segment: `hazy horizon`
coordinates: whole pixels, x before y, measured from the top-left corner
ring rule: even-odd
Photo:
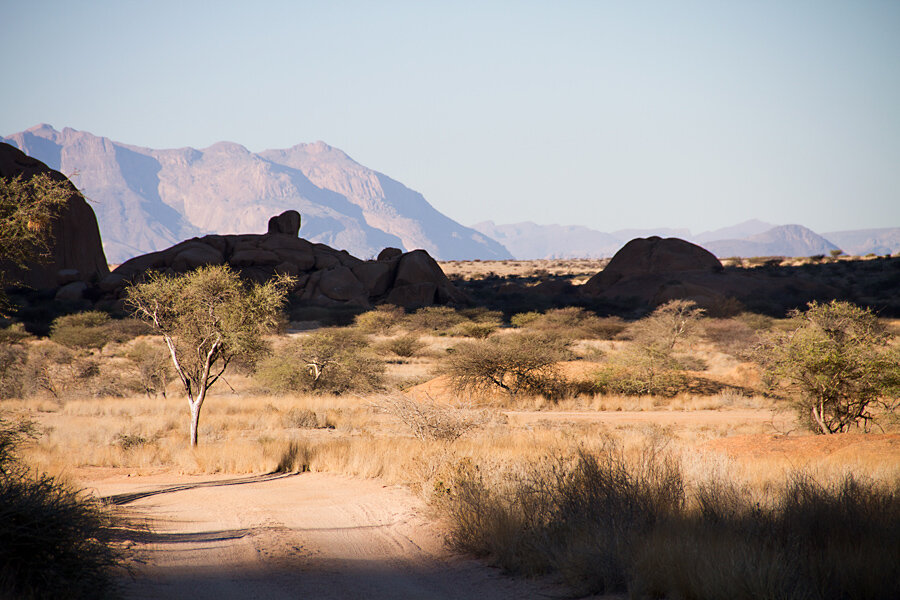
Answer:
[[[900,226],[900,35],[900,2],[763,2],[747,5],[695,2],[594,3],[590,2],[427,5],[420,3],[263,3],[254,7],[226,1],[209,10],[196,3],[163,2],[150,4],[36,2],[8,7],[0,32],[27,58],[0,106],[0,134],[8,135],[42,123],[78,129],[128,144],[155,148],[206,147],[223,140],[238,143],[255,152],[321,140],[421,193],[439,210],[467,226],[482,221],[582,225],[602,231],[667,227],[703,232],[758,218],[776,224],[800,223],[818,232]]]

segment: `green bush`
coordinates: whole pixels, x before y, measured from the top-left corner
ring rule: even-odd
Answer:
[[[373,355],[366,338],[353,329],[323,329],[296,339],[281,351],[260,361],[254,380],[268,391],[277,393],[292,392],[329,393],[340,394],[349,392],[360,393],[374,391],[383,388],[384,363]]]
[[[108,314],[100,311],[90,311],[58,317],[54,322],[51,329],[50,337],[54,342],[70,348],[83,349],[100,349],[112,340],[107,326],[110,319]]]
[[[111,521],[99,502],[47,475],[33,473],[19,462],[16,453],[18,446],[29,437],[34,437],[33,428],[27,423],[11,423],[0,417],[0,593],[5,598],[99,598],[116,597],[114,571],[122,558],[111,542]]]
[[[760,332],[770,330],[773,326],[775,321],[776,320],[769,316],[761,314],[749,312],[745,312],[738,315],[737,319],[755,331]]]

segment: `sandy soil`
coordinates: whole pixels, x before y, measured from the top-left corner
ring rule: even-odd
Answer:
[[[549,584],[511,578],[472,559],[454,555],[444,548],[435,526],[425,518],[423,504],[407,490],[377,482],[321,473],[236,477],[157,475],[146,477],[111,476],[91,482],[88,486],[149,526],[148,531],[129,535],[135,556],[136,577],[125,582],[125,598],[180,598],[228,600],[232,598],[276,599],[289,598],[502,599],[564,596],[566,592]]]

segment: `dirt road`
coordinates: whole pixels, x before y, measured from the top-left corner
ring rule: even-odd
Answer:
[[[471,599],[488,600],[506,598],[558,597],[564,592],[548,585],[510,578],[474,560],[452,555],[444,548],[432,525],[424,517],[422,503],[405,489],[369,480],[316,473],[246,477],[183,476],[123,477],[96,482],[91,487],[137,517],[147,519],[152,529],[134,536],[134,549],[140,558],[136,579],[125,582],[125,598],[258,599]]]

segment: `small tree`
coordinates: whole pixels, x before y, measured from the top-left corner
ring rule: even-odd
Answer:
[[[70,182],[53,178],[48,172],[26,179],[21,175],[14,177],[0,177],[0,262],[6,262],[21,267],[28,261],[38,261],[46,256],[50,223],[64,204],[75,194],[80,194]],[[4,314],[8,306],[7,299],[2,290],[5,286],[16,282],[7,280],[4,271],[0,269],[0,314]]]
[[[570,358],[571,353],[568,348],[571,341],[560,337],[534,333],[522,333],[464,342],[454,347],[443,363],[442,369],[450,378],[457,391],[483,392],[492,389],[502,389],[512,397],[520,393],[544,394],[552,397],[560,392],[560,377],[555,363]]]
[[[292,282],[291,278],[279,277],[262,284],[245,285],[237,274],[227,266],[208,266],[180,276],[170,277],[152,273],[147,281],[127,288],[127,301],[136,316],[150,323],[165,339],[175,370],[183,385],[188,398],[191,416],[190,431],[191,446],[197,446],[199,415],[209,388],[218,380],[233,359],[238,358],[251,361],[266,349],[263,336],[276,328],[282,307]]]
[[[822,434],[845,432],[855,425],[867,430],[875,415],[872,410],[877,404],[892,411],[900,394],[900,353],[889,345],[891,338],[871,311],[843,301],[833,301],[827,304],[810,303],[806,312],[794,311],[791,315],[798,325],[791,331],[772,334],[758,349],[758,356],[771,381],[786,380],[793,395],[793,400],[802,413],[809,416],[811,425]]]
[[[282,392],[293,391],[340,394],[348,392],[368,392],[381,388],[385,369],[383,361],[372,353],[366,337],[353,329],[331,328],[318,331],[296,339],[282,349],[278,354],[262,360],[256,373],[257,381],[272,391]]]
[[[679,364],[673,355],[677,347],[689,343],[697,337],[700,330],[700,325],[704,310],[697,307],[694,302],[685,300],[672,300],[658,307],[648,316],[632,324],[628,329],[628,334],[634,342],[624,358],[629,367],[637,369],[652,378],[659,374],[678,368]]]

